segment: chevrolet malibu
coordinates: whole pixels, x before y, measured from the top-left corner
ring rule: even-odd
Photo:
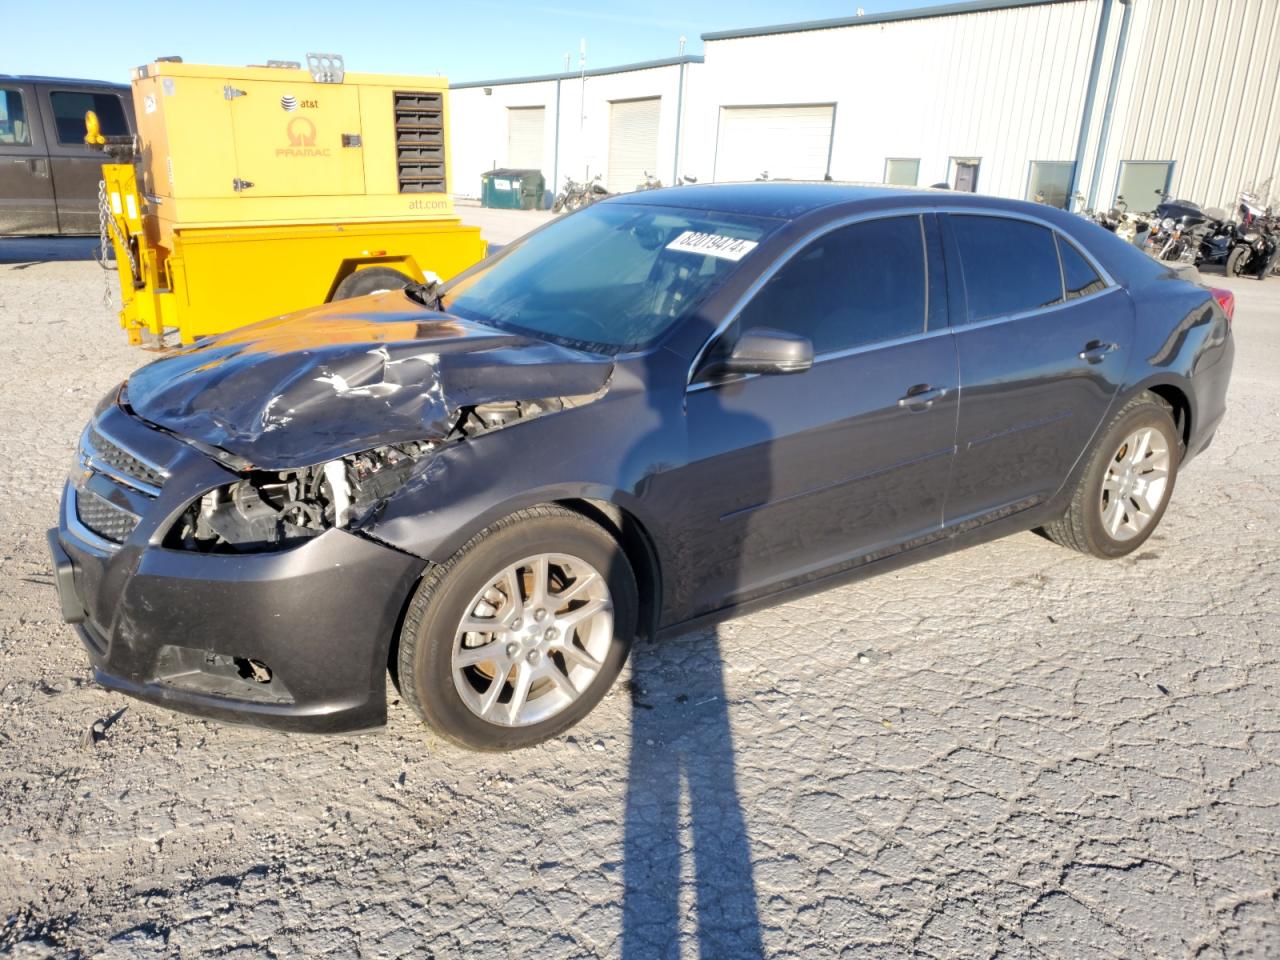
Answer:
[[[298,731],[341,732],[385,723],[388,670],[408,703],[432,729],[474,749],[515,749],[556,735],[588,713],[615,680],[636,637],[671,633],[1026,529],[1101,559],[1127,555],[1151,535],[1169,505],[1178,471],[1209,444],[1223,416],[1233,353],[1230,298],[1186,281],[1090,222],[1044,206],[968,195],[826,184],[761,183],[691,187],[616,197],[545,226],[450,282],[327,305],[207,339],[141,368],[103,400],[83,434],[50,541],[64,618],[76,626],[101,685],[145,700],[206,716]]]

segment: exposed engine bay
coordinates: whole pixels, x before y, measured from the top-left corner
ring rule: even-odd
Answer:
[[[246,470],[242,479],[206,493],[182,512],[166,539],[165,546],[207,552],[251,552],[281,549],[334,528],[359,529],[375,516],[378,507],[413,476],[416,467],[443,445],[476,437],[524,419],[553,413],[597,396],[486,403],[460,409],[449,435],[441,439],[391,444],[312,466],[283,470]]]

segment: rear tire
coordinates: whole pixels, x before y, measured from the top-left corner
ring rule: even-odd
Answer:
[[[413,281],[410,277],[396,270],[383,267],[370,267],[354,272],[343,280],[336,289],[332,299],[336,301],[402,289]]]
[[[1042,533],[1058,544],[1104,559],[1121,557],[1139,548],[1159,525],[1172,495],[1183,449],[1181,437],[1166,404],[1150,392],[1142,392],[1126,403],[1105,429],[1090,454],[1090,460],[1077,485],[1065,515],[1042,528]]]
[[[428,726],[459,745],[482,751],[501,751],[530,746],[556,736],[583,718],[609,690],[626,660],[638,624],[638,596],[633,572],[619,543],[599,525],[563,507],[549,505],[518,511],[480,532],[444,563],[428,570],[410,602],[400,636],[398,672],[402,696]]]

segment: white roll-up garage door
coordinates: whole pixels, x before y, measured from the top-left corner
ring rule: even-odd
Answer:
[[[829,105],[722,107],[720,119],[714,179],[721,181],[737,181],[754,180],[767,171],[771,179],[821,180],[827,171],[835,106]]]
[[[507,166],[516,169],[543,169],[545,111],[545,107],[510,107],[508,111],[508,147]]]
[[[609,147],[606,187],[611,192],[630,192],[644,182],[646,172],[657,177],[657,151],[661,98],[611,102],[610,109]]]

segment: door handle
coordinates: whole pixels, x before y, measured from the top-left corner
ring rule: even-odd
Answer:
[[[1118,349],[1118,344],[1096,340],[1090,340],[1078,355],[1079,359],[1084,360],[1092,364],[1100,363],[1107,354]]]
[[[48,178],[48,162],[46,158],[11,158],[12,164],[25,165],[28,169],[29,173],[33,176],[44,178]]]
[[[915,412],[929,408],[937,400],[945,396],[948,391],[944,388],[934,387],[928,384],[918,384],[909,388],[905,395],[897,400],[899,406]]]

